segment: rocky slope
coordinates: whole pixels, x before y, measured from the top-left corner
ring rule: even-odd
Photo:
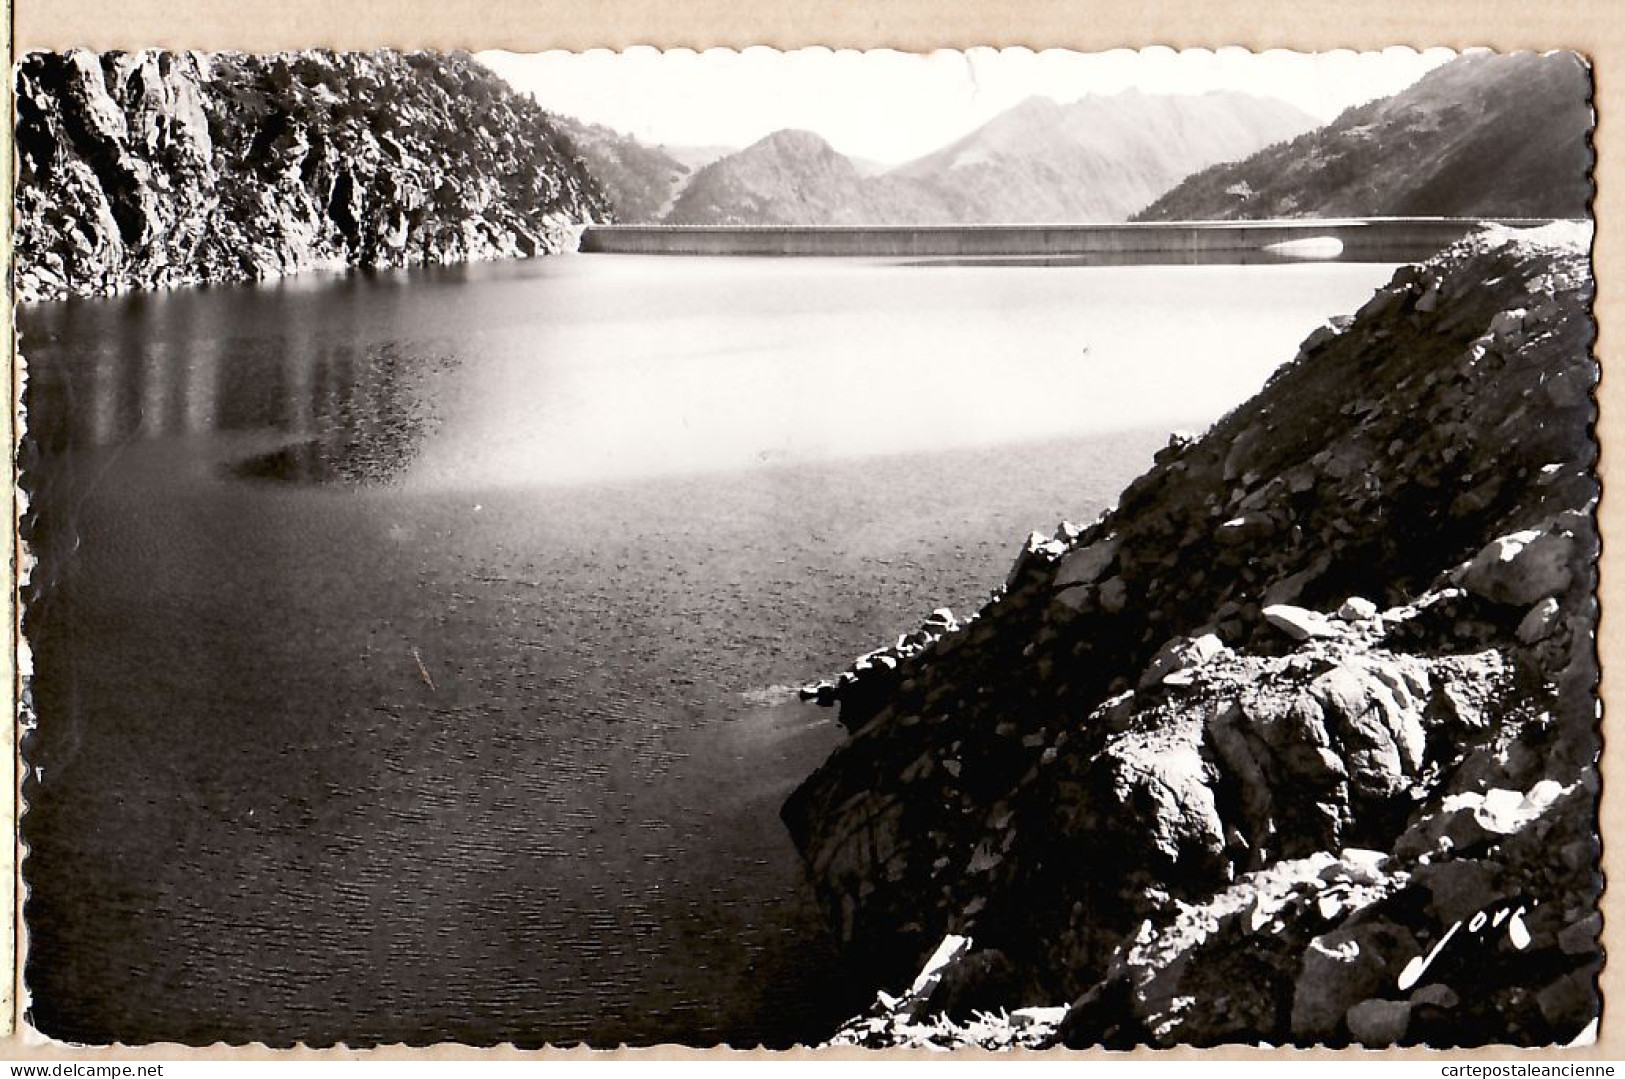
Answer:
[[[780,131],[699,171],[667,214],[666,223],[684,225],[823,225],[1121,221],[1192,172],[1217,162],[1234,160],[1307,129],[1314,123],[1308,115],[1284,103],[1235,93],[1176,96],[1131,92],[1108,97],[1090,96],[1068,105],[1037,97],[1015,107],[943,149],[878,175],[842,155],[810,132]]]
[[[77,50],[26,55],[16,72],[18,174],[14,285],[23,300],[203,282],[264,278],[322,265],[390,266],[541,254],[568,246],[574,224],[608,216],[603,193],[555,134],[541,110],[464,54],[315,52],[262,56],[151,51],[101,54]]]
[[[1349,110],[1331,124],[1232,164],[1219,165],[1190,177],[1146,208],[1137,218],[1146,221],[1327,216],[1585,217],[1592,194],[1590,132],[1593,124],[1590,71],[1577,53],[1493,53],[1476,50],[1436,69],[1402,93]]]
[[[1125,1044],[1306,1043],[1546,1044],[1575,1038],[1597,1013],[1598,911],[1594,416],[1589,233],[1561,224],[1535,233],[1483,232],[1396,276],[1355,315],[1318,330],[1256,396],[1195,440],[1176,437],[1098,522],[1031,536],[987,607],[962,623],[948,610],[809,693],[838,706],[850,738],[792,796],[782,812],[835,930],[880,996],[835,1039],[864,1044]]]
[[[697,171],[705,165],[733,151],[718,147],[652,146],[607,127],[551,113],[548,118],[565,137],[607,195],[616,221],[623,223],[657,223],[664,217]]]

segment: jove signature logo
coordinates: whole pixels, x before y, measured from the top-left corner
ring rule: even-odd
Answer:
[[[1417,984],[1435,961],[1465,928],[1466,935],[1458,942],[1458,947],[1488,943],[1492,937],[1503,929],[1512,945],[1521,951],[1528,947],[1532,937],[1522,918],[1528,909],[1525,904],[1512,905],[1508,900],[1487,906],[1465,920],[1457,920],[1426,955],[1412,958],[1400,973],[1397,984],[1400,991],[1407,991]]]

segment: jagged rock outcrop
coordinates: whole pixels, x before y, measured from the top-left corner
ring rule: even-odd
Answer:
[[[1235,1041],[1446,1045],[1569,1041],[1597,1014],[1595,463],[1588,230],[1559,224],[1537,232],[1484,231],[1397,275],[1354,315],[1318,330],[1257,395],[1196,440],[1177,437],[1094,525],[1028,538],[1005,584],[981,612],[961,622],[946,612],[807,695],[838,706],[851,738],[788,800],[783,813],[831,922],[863,975],[895,994],[947,938],[963,938],[929,984],[878,1001],[836,1036],[860,1044],[1211,1044]]]
[[[1593,125],[1590,69],[1574,52],[1497,54],[1475,49],[1434,70],[1402,92],[1347,110],[1331,123],[1234,163],[1215,165],[1185,179],[1139,213],[1136,220],[1151,221],[1343,216],[1585,217],[1592,197],[1590,133]]]
[[[304,52],[265,56],[154,51],[100,54],[76,50],[25,55],[16,73],[18,175],[14,279],[18,297],[26,300],[195,283],[265,278],[319,266],[391,266],[534,255],[572,247],[575,225],[608,217],[608,204],[592,178],[556,136],[541,109],[464,54]]]

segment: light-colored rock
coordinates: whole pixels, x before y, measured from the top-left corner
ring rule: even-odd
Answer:
[[[972,945],[971,939],[965,936],[950,934],[942,939],[937,948],[922,967],[908,990],[908,995],[917,998],[927,998],[940,982],[946,969],[953,963],[968,953]]]
[[[1499,787],[1483,793],[1470,792],[1444,797],[1436,810],[1423,816],[1396,841],[1396,852],[1407,857],[1437,851],[1466,852],[1501,837],[1514,834],[1544,814],[1571,789],[1549,779],[1537,783],[1526,793]]]
[[[1153,658],[1139,680],[1139,688],[1146,689],[1159,684],[1175,673],[1200,666],[1227,650],[1218,636],[1210,632],[1193,637],[1177,637],[1166,642]]]
[[[1337,868],[1342,876],[1361,884],[1374,884],[1386,878],[1387,874],[1385,867],[1390,860],[1389,856],[1380,851],[1350,847],[1341,851]]]
[[[1353,783],[1363,791],[1383,797],[1399,792],[1422,767],[1426,739],[1420,711],[1424,705],[1405,678],[1396,661],[1384,661],[1358,657],[1321,674],[1311,684],[1309,692],[1325,711],[1329,728],[1337,732]]]
[[[1263,607],[1262,614],[1266,621],[1295,641],[1303,641],[1314,637],[1327,638],[1341,636],[1341,631],[1328,619],[1319,613],[1288,604],[1281,603]]]
[[[1012,564],[1005,581],[1006,590],[1015,588],[1028,569],[1035,564],[1045,564],[1054,562],[1068,552],[1065,544],[1035,530],[1030,533]]]
[[[1362,597],[1356,596],[1351,596],[1344,601],[1337,611],[1337,617],[1344,621],[1354,623],[1368,620],[1374,618],[1378,613],[1378,608],[1376,604]]]

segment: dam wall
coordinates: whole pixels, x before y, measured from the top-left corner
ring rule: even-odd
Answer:
[[[1070,258],[1136,261],[1181,261],[1250,253],[1267,254],[1283,243],[1336,239],[1344,256],[1382,253],[1385,259],[1400,251],[1402,258],[1424,258],[1489,222],[1476,219],[1445,218],[1377,218],[1362,219],[1058,225],[890,226],[709,227],[629,225],[590,226],[583,231],[580,252],[629,254],[943,258]],[[1499,222],[1516,227],[1538,225],[1546,222],[1522,219]]]

